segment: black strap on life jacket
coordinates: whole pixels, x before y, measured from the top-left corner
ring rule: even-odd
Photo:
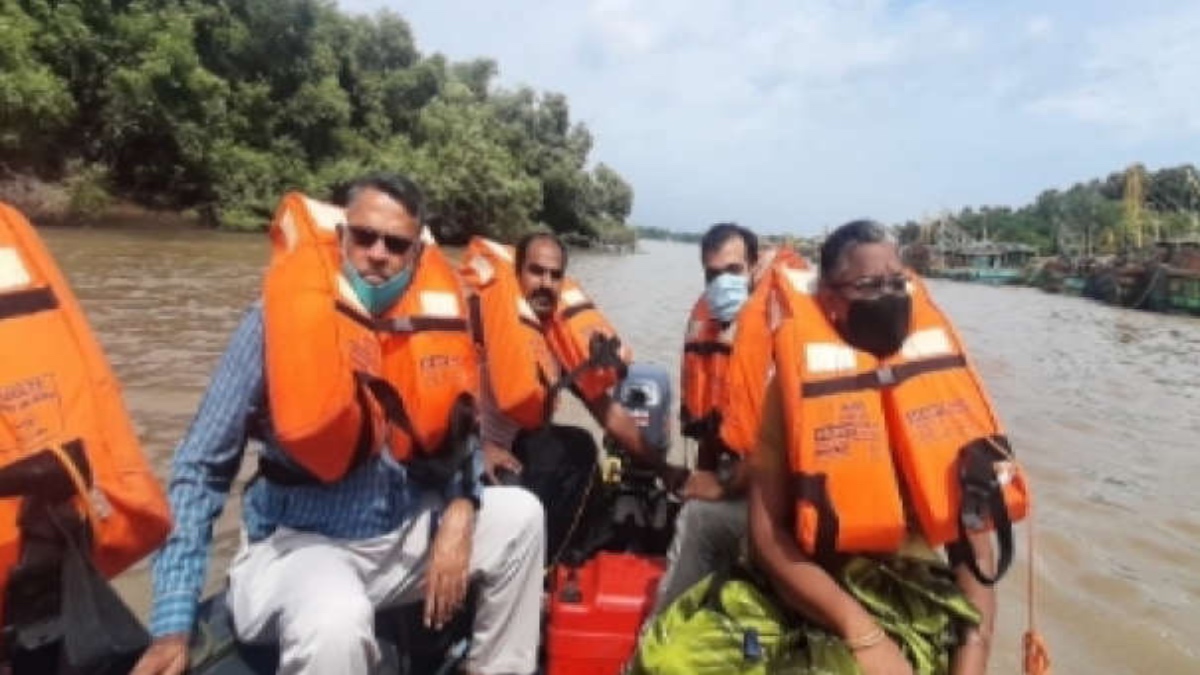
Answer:
[[[684,343],[684,354],[695,354],[699,356],[709,356],[717,354],[728,356],[732,353],[732,346],[726,342],[718,341],[692,341]]]
[[[0,294],[0,320],[18,317],[58,308],[59,302],[52,289],[48,287],[28,289],[8,293]]]
[[[719,410],[712,410],[700,417],[694,417],[681,404],[680,411],[681,434],[698,441],[708,438],[715,437],[720,427],[722,416]]]
[[[813,474],[800,472],[793,475],[793,492],[797,499],[811,505],[817,512],[817,525],[813,558],[819,561],[833,560],[837,552],[837,545],[840,523],[828,491],[828,475],[823,473]]]
[[[385,379],[360,372],[356,374],[356,378],[360,384],[360,391],[366,391],[382,408],[386,419],[409,435],[415,449],[419,452],[424,450],[420,447],[413,423],[405,407],[404,401],[398,390],[389,382]]]
[[[1010,445],[1006,437],[998,434],[990,439],[980,438],[968,443],[959,452],[957,475],[962,496],[958,516],[959,539],[947,548],[953,563],[965,563],[975,578],[987,586],[992,586],[1006,573],[1012,561],[1014,550],[1011,519],[1004,498],[1003,487],[998,479],[995,467],[996,463],[1010,460],[995,445],[1002,447],[1011,455]],[[990,576],[982,571],[968,537],[969,532],[982,530],[990,522],[995,531],[999,548],[999,556],[995,576]]]
[[[958,354],[911,361],[894,366],[884,366],[874,371],[815,382],[802,383],[801,393],[804,398],[810,398],[868,390],[881,389],[897,386],[910,379],[924,374],[967,367],[965,355]]]
[[[485,344],[482,303],[480,296],[476,294],[471,294],[467,300],[467,304],[471,329],[471,335],[473,341],[479,349],[483,348]]]

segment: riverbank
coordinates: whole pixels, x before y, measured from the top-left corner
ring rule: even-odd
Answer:
[[[128,200],[113,197],[100,183],[94,172],[82,171],[58,182],[48,182],[26,174],[8,175],[0,179],[0,200],[17,208],[39,227],[80,227],[152,229],[169,228],[210,229],[197,212],[189,210],[151,209]]]
[[[95,176],[77,175],[60,182],[48,182],[29,175],[19,174],[0,177],[0,200],[17,208],[39,227],[74,227],[146,230],[206,230],[261,234],[269,227],[269,216],[263,218],[261,226],[252,228],[218,228],[196,210],[155,209],[112,196],[99,184]],[[575,232],[558,235],[570,249],[612,254],[631,254],[637,251],[638,236],[630,229],[623,232],[610,233],[610,237],[589,237]],[[439,241],[452,247],[466,244],[460,233],[439,231],[439,222],[435,217],[430,225]]]

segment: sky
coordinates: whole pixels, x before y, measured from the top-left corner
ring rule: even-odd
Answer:
[[[733,220],[765,233],[811,234],[860,216],[896,223],[970,205],[1023,205],[1047,188],[1065,188],[1140,161],[1152,169],[1200,161],[1200,3],[1196,0],[1061,0],[1053,3],[1030,0],[929,0],[924,2],[868,0],[338,0],[343,9],[360,13],[387,7],[410,21],[420,50],[462,60],[482,56],[498,61],[500,87],[526,86],[567,94],[574,120],[584,122],[595,137],[592,160],[612,165],[636,191],[632,222],[680,231],[700,231],[716,221]]]

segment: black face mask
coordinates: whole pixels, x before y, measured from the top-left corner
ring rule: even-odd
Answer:
[[[908,294],[899,295],[888,294],[872,299],[858,299],[850,301],[846,320],[838,328],[844,340],[853,347],[881,359],[892,355],[899,351],[908,335],[910,329],[911,311],[911,298]]]

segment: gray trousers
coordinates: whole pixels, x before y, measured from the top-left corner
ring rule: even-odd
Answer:
[[[660,583],[653,614],[657,613],[706,576],[724,566],[734,564],[740,553],[742,540],[747,531],[747,503],[744,497],[731,500],[717,501],[689,500],[678,514],[675,535],[668,552],[668,568]]]
[[[439,505],[434,500],[397,531],[372,539],[350,541],[286,529],[278,530],[265,540],[243,547],[230,566],[229,602],[238,638],[249,643],[278,642],[281,652],[279,672],[283,675],[320,674],[367,675],[380,659],[372,625],[375,609],[422,601],[429,552],[431,507]],[[469,669],[484,674],[534,673],[539,636],[544,548],[543,511],[536,498],[521,488],[485,488],[476,521],[468,573],[481,584],[469,659]]]

